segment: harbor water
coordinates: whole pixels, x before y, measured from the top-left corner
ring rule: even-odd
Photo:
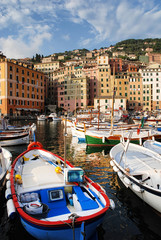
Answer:
[[[87,148],[86,143],[78,143],[78,139],[76,137],[72,137],[70,128],[67,129],[66,146],[66,154],[67,158],[74,166],[81,167],[85,170],[86,175],[94,181],[100,184],[105,189],[108,196],[110,198],[115,202],[115,210],[110,209],[107,211],[102,224],[98,229],[98,239],[101,240],[143,240],[157,240],[161,239],[161,217],[128,189],[121,184],[116,174],[110,166],[109,149],[105,149]],[[62,122],[43,121],[37,122],[35,121],[37,128],[35,136],[36,136],[36,140],[42,143],[44,148],[64,158],[64,127]],[[7,217],[6,202],[4,195],[4,188],[0,193],[0,240],[34,240],[34,238],[30,236],[22,226],[18,217],[13,220],[9,220]],[[26,150],[27,146],[23,145],[24,146],[6,147],[13,154],[13,159],[19,155],[22,152]],[[30,122],[22,121],[11,123],[18,125],[26,125]]]

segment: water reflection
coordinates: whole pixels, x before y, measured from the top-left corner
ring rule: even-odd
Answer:
[[[67,154],[67,159],[75,166],[82,167],[85,171],[87,176],[101,185],[105,190],[108,196],[114,200],[116,207],[114,211],[112,210],[107,211],[102,225],[99,229],[99,240],[108,240],[121,239],[127,240],[131,239],[148,240],[161,239],[161,232],[160,228],[161,222],[161,218],[148,206],[129,190],[123,186],[110,166],[109,149],[87,148],[86,143],[78,143],[77,138],[72,138],[70,129],[68,127],[68,134],[66,140],[67,144],[66,148]],[[44,148],[61,156],[64,157],[64,127],[62,123],[49,121],[44,122],[36,122],[37,126],[36,136],[36,140],[41,142],[43,144]],[[17,240],[21,239],[26,240],[34,240],[23,228],[17,219],[11,224],[7,219],[6,208],[4,196],[1,195],[0,216],[1,217],[0,224],[0,238],[8,240]],[[15,157],[27,148],[27,146],[9,148]],[[22,126],[23,122],[21,122]]]

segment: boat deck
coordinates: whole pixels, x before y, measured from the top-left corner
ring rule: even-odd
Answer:
[[[142,172],[153,171],[161,173],[161,159],[158,155],[158,157],[154,157],[154,156],[152,153],[150,157],[150,155],[146,153],[146,148],[144,152],[139,151],[136,149],[129,148],[127,152],[122,156],[122,151],[118,153],[117,154],[115,160],[119,163],[121,167],[125,168],[129,168],[130,172],[130,174]],[[120,160],[121,159],[123,160]]]

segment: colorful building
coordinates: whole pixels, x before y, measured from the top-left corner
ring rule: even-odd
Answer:
[[[11,116],[26,115],[30,113],[32,115],[39,112],[41,113],[44,112],[44,96],[45,92],[44,87],[44,73],[34,70],[26,65],[18,62],[14,60],[11,60],[6,58],[0,61],[0,114]]]

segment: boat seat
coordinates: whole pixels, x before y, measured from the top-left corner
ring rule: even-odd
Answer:
[[[52,202],[49,198],[49,191],[53,190],[51,189],[44,189],[40,190],[41,202],[47,204],[49,208],[49,211],[47,215],[47,218],[53,217],[65,214],[70,213],[69,209],[67,207],[66,198],[64,196],[64,192],[63,188],[58,188],[63,190],[63,198],[59,200],[53,201]]]
[[[97,194],[93,191],[90,189],[89,190],[92,194],[97,200],[102,207],[104,208],[105,206],[101,201]]]
[[[76,193],[78,200],[81,206],[82,210],[90,210],[95,209],[99,207],[97,202],[93,199],[94,200],[90,199],[90,196],[88,197],[85,195],[80,186],[74,186],[73,188],[75,193]]]

